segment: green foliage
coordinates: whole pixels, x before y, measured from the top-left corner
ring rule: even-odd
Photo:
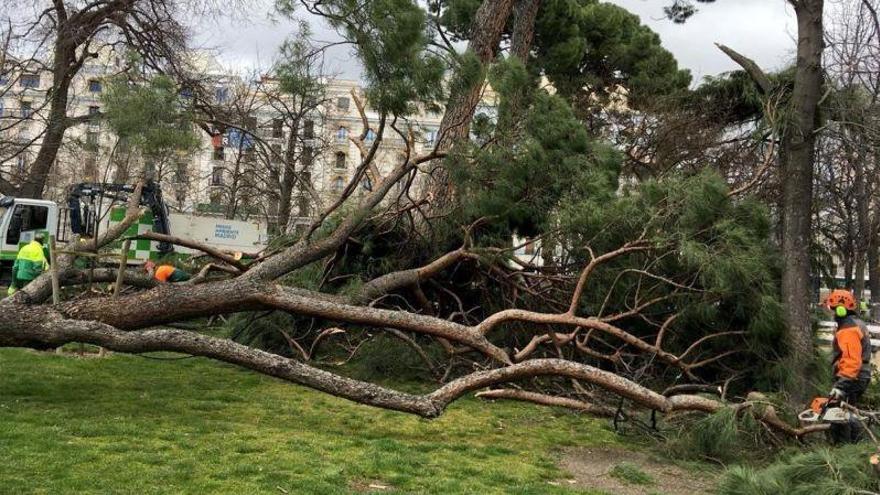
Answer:
[[[482,83],[486,76],[486,69],[473,51],[465,51],[459,58],[450,82],[450,94],[460,94],[465,92],[470,88]]]
[[[600,95],[607,89],[619,83],[629,90],[632,103],[637,104],[657,96],[669,94],[687,88],[691,80],[689,71],[680,69],[671,53],[661,46],[659,37],[647,27],[642,25],[638,17],[615,5],[594,0],[551,0],[541,5],[536,22],[533,48],[536,56],[528,62],[533,73],[545,73],[564,97],[575,96],[585,85]],[[475,0],[447,0],[433,5],[442,25],[460,41],[468,38],[477,11],[482,2]],[[473,68],[468,61],[462,61],[465,72],[473,73]]]
[[[464,39],[470,30],[473,23],[474,16],[482,3],[480,0],[453,0],[451,1],[432,3],[432,7],[436,9],[432,13],[439,16],[442,25],[453,33],[458,40]],[[441,4],[443,8],[440,11]]]
[[[551,0],[543,4],[536,24],[535,37],[537,56],[535,60],[562,94],[569,96],[575,95],[585,86],[600,94],[607,88],[620,84],[629,90],[631,103],[636,105],[648,99],[686,89],[691,79],[690,72],[679,68],[673,55],[661,46],[659,36],[641,23],[637,16],[616,5],[590,0]]]
[[[274,66],[280,90],[285,93],[300,98],[304,101],[312,100],[316,102],[320,101],[324,93],[324,83],[315,75],[315,67],[322,52],[309,42],[310,30],[308,23],[303,21],[299,23],[297,33],[284,41],[279,50],[279,62]]]
[[[290,356],[301,357],[288,341],[284,334],[292,338],[299,337],[298,333],[305,333],[311,320],[307,318],[302,318],[280,311],[272,311],[268,312],[253,312],[237,313],[231,316],[227,323],[229,338],[238,343],[284,356]]]
[[[558,222],[569,244],[580,248],[587,239],[595,252],[600,253],[615,249],[645,232],[647,237],[658,249],[652,256],[667,253],[653,262],[637,254],[618,259],[597,271],[591,283],[592,290],[585,296],[582,312],[594,315],[601,309],[608,291],[612,291],[612,308],[605,307],[606,314],[624,310],[627,299],[634,289],[639,277],[618,277],[621,270],[648,265],[653,273],[692,288],[672,294],[673,288],[667,285],[650,294],[670,297],[668,310],[682,312],[673,327],[667,349],[682,351],[701,336],[722,331],[746,331],[746,347],[741,338],[719,338],[708,341],[699,351],[707,355],[738,349],[737,362],[754,359],[758,375],[766,378],[767,363],[778,359],[786,351],[782,345],[783,318],[778,296],[779,264],[778,253],[769,240],[770,226],[766,209],[753,200],[734,201],[728,197],[725,181],[710,171],[696,176],[644,182],[620,195],[609,199],[589,193],[591,184],[582,184],[584,193],[577,191],[564,201],[558,215]],[[638,321],[626,327],[637,333]],[[581,252],[585,263],[589,255]]]
[[[712,3],[716,0],[669,0],[669,4],[663,7],[663,11],[666,17],[677,24],[683,24],[695,14],[697,13],[697,9],[693,2],[695,1],[699,3]]]
[[[191,112],[179,95],[175,82],[166,76],[156,76],[144,82],[133,82],[122,76],[109,80],[102,97],[104,108],[104,119],[116,135],[130,146],[139,150],[148,158],[155,158],[167,152],[190,152],[196,150],[199,145],[199,139],[193,128]]]
[[[730,72],[717,76],[707,76],[699,87],[680,98],[677,103],[696,112],[709,115],[719,122],[734,123],[764,119],[768,96],[763,94],[754,81],[745,71],[739,70]],[[776,131],[781,131],[783,125],[782,116],[785,112],[791,87],[793,86],[794,68],[790,67],[778,72],[767,74],[774,89],[770,99],[774,108],[780,121],[771,123],[780,127]]]
[[[737,467],[730,469],[720,483],[718,494],[724,495],[773,495],[778,494],[801,495],[847,495],[861,493],[874,493],[880,490],[880,483],[869,462],[869,457],[874,449],[865,445],[850,445],[835,449],[821,448],[814,451],[795,454],[784,458],[764,468]]]
[[[617,160],[608,160],[609,149],[591,143],[585,129],[562,98],[536,88],[534,79],[518,60],[512,59],[495,64],[490,74],[490,80],[500,99],[498,121],[492,125],[485,123],[474,130],[480,141],[492,142],[486,146],[461,147],[453,158],[447,161],[452,174],[465,218],[491,217],[498,230],[497,234],[502,237],[512,232],[531,236],[544,229],[559,201],[577,183],[590,183],[595,191],[603,191],[607,197],[614,192]]]
[[[377,0],[364,3],[357,0],[331,0],[322,3],[320,9],[324,18],[344,39],[354,44],[357,57],[362,62],[367,95],[371,107],[381,112],[396,115],[406,115],[416,112],[419,104],[431,109],[436,109],[436,103],[442,96],[442,79],[445,69],[444,61],[426,51],[428,42],[425,10],[414,0]],[[296,2],[292,0],[276,0],[276,7],[281,13],[289,16],[293,14]]]
[[[624,462],[614,466],[608,473],[611,476],[631,485],[639,485],[648,486],[656,484],[653,478],[634,464],[628,462]]]
[[[665,443],[666,450],[677,458],[693,460],[710,460],[716,462],[727,463],[769,456],[772,452],[768,446],[769,442],[765,435],[766,431],[757,422],[752,415],[747,412],[738,415],[733,408],[725,408],[713,414],[695,417],[690,415],[678,420],[675,431]]]
[[[347,373],[360,379],[369,381],[386,380],[413,382],[422,382],[431,381],[432,377],[424,362],[414,350],[401,340],[385,333],[379,333],[364,344],[345,369]],[[437,345],[426,344],[423,348],[435,364],[443,361],[443,350]]]
[[[291,347],[288,337],[295,339],[307,350],[317,332],[326,327],[323,321],[307,317],[298,316],[281,311],[266,311],[262,312],[248,312],[236,313],[230,317],[226,326],[229,338],[238,343],[282,355],[301,357],[297,350]],[[308,290],[319,290],[322,276],[321,265],[311,264],[289,273],[279,281],[283,284]]]

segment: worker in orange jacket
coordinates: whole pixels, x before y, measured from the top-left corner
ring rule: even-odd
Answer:
[[[158,281],[163,283],[172,282],[170,283],[186,281],[190,279],[190,274],[169,264],[156,265],[153,261],[146,261],[143,266],[146,273]]]
[[[837,328],[834,335],[832,369],[834,376],[834,383],[828,398],[833,402],[843,401],[854,406],[868,387],[871,376],[871,356],[872,352],[870,334],[864,322],[858,318],[858,304],[852,292],[842,289],[838,289],[831,292],[826,301],[827,307],[834,312]],[[857,422],[845,425],[831,425],[838,427],[836,432],[832,427],[832,437],[840,441],[857,441],[861,436],[861,427]]]

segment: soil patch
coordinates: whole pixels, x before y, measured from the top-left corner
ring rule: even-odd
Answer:
[[[370,481],[364,480],[358,480],[350,483],[349,487],[353,492],[360,493],[377,493],[390,492],[394,491],[394,487],[386,483],[375,480]]]
[[[701,473],[687,470],[677,466],[660,462],[645,453],[628,451],[617,447],[566,449],[560,462],[560,467],[571,474],[571,478],[554,483],[561,485],[604,491],[610,494],[633,495],[687,495],[708,493],[713,488],[715,474],[710,472]]]

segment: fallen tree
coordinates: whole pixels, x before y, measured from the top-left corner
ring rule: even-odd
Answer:
[[[758,363],[773,362],[772,343],[781,333],[772,247],[765,212],[757,205],[730,195],[725,180],[710,174],[643,183],[619,194],[619,165],[606,145],[591,139],[564,99],[536,87],[520,61],[500,63],[490,71],[505,126],[479,128],[476,142],[459,144],[451,155],[441,147],[419,153],[405,117],[428,87],[440,86],[436,63],[420,51],[425,42],[421,30],[398,32],[384,24],[369,32],[369,23],[407,12],[378,3],[367,5],[372,11],[353,13],[333,2],[313,5],[358,43],[370,43],[364,58],[374,87],[367,92],[380,124],[368,143],[366,127],[356,141],[362,157],[343,193],[299,236],[279,239],[276,246],[247,263],[191,240],[163,236],[161,240],[202,251],[211,261],[192,283],[155,285],[139,273],[106,268],[79,270],[75,259],[107,250],[140,215],[136,190],[123,221],[100,236],[67,247],[56,263],[61,288],[104,281],[129,285],[131,290],[106,295],[89,293],[50,305],[53,283],[48,272],[0,304],[0,346],[44,349],[81,341],[124,353],[170,351],[219,360],[359,403],[434,418],[462,395],[481,390],[484,397],[511,398],[605,413],[609,402],[626,400],[634,407],[665,413],[688,411],[712,413],[730,405],[693,393],[664,396],[646,385],[729,382],[740,377],[746,390],[761,377]],[[336,332],[336,325],[406,336],[410,347],[438,344],[449,360],[439,388],[418,396],[346,377],[310,363],[319,340]],[[307,346],[298,345],[299,360],[194,331],[156,327],[217,315],[270,311],[330,324]],[[415,179],[439,160],[446,160],[457,200],[449,216],[425,224],[412,212],[425,205]],[[797,438],[813,430],[788,426],[770,409],[747,401],[735,406],[776,430]],[[379,171],[375,162],[382,139],[393,132],[405,148],[391,169]],[[545,243],[544,263],[516,256],[509,242],[514,234],[526,238],[525,247]],[[367,239],[387,252],[384,265],[368,259],[352,261]],[[319,283],[302,284],[298,275],[319,265]],[[514,381],[540,390],[488,391]],[[368,171],[372,171],[372,189],[361,196],[355,194]],[[343,291],[329,279],[359,280]],[[413,20],[424,14],[417,5],[410,5]],[[392,236],[414,244],[391,244]],[[356,104],[365,122],[365,104]],[[398,36],[414,37],[404,44]]]
[[[0,304],[0,347],[52,348],[73,342],[94,344],[117,352],[134,353],[170,351],[220,360],[364,404],[433,418],[439,416],[451,402],[470,392],[506,383],[544,377],[558,377],[585,383],[611,395],[632,401],[633,405],[665,413],[687,410],[713,412],[728,406],[721,401],[690,394],[667,397],[611,371],[567,358],[532,358],[545,343],[591,350],[591,358],[601,354],[590,347],[598,334],[617,342],[618,350],[645,355],[697,381],[699,368],[722,357],[702,358],[694,350],[711,339],[726,337],[735,332],[709,333],[694,341],[678,355],[663,348],[678,312],[664,317],[651,341],[625,330],[616,323],[638,316],[683,292],[698,291],[696,284],[687,285],[644,270],[631,270],[642,284],[646,280],[671,289],[669,294],[636,296],[629,310],[588,316],[581,315],[581,300],[592,278],[601,267],[631,255],[652,252],[651,260],[671,249],[643,230],[641,236],[599,256],[588,247],[590,260],[580,272],[567,278],[573,286],[565,312],[550,313],[513,308],[495,312],[475,324],[464,324],[433,315],[371,306],[372,302],[396,290],[416,287],[462,260],[480,259],[480,249],[467,244],[421,267],[385,274],[361,286],[357,292],[345,295],[318,292],[285,285],[279,281],[297,269],[332,256],[379,207],[392,186],[434,155],[412,157],[400,164],[330,232],[312,239],[305,237],[294,244],[251,264],[223,272],[223,279],[195,284],[167,284],[151,288],[153,282],[127,271],[124,282],[147,289],[130,294],[78,298],[55,305],[45,303],[52,291],[48,272]],[[395,329],[442,340],[489,359],[485,369],[454,378],[430,394],[414,395],[343,377],[307,363],[191,331],[151,328],[164,324],[213,315],[269,309],[367,327]],[[95,251],[111,243],[141,212],[132,203],[123,224],[93,242],[82,241],[59,260],[60,285],[67,287],[90,281],[116,281],[116,270],[105,267],[88,274],[73,267],[77,252]],[[569,326],[574,333],[561,335],[553,331],[535,336],[525,348],[513,353],[493,343],[489,337],[513,321],[549,329]],[[538,394],[493,391],[481,392],[484,397],[522,399],[544,404],[572,406],[574,402]],[[798,429],[785,424],[770,410],[764,409],[755,417],[778,430],[798,438],[814,429]],[[607,413],[607,407],[579,402],[580,409],[590,412]],[[231,265],[225,255],[204,249],[218,265]],[[197,242],[184,241],[188,247],[200,248]],[[581,331],[588,339],[577,339]]]

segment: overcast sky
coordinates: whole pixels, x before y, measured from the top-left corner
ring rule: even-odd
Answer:
[[[795,46],[794,37],[796,27],[794,15],[785,0],[718,0],[714,3],[699,6],[699,12],[685,24],[675,24],[663,18],[662,9],[666,0],[608,0],[640,16],[643,22],[660,35],[663,45],[676,56],[681,66],[691,70],[696,80],[737,68],[734,64],[713,45],[717,42],[725,44],[754,59],[765,69],[779,68],[792,60]],[[279,45],[291,31],[291,23],[285,21],[273,22],[270,18],[270,0],[259,0],[264,3],[254,2],[246,15],[200,24],[196,40],[199,45],[216,49],[224,66],[243,68],[268,65]],[[357,78],[359,74],[357,63],[350,59],[350,49],[343,47],[330,50],[326,62],[330,72],[345,78]],[[317,23],[313,28],[316,38],[327,41],[336,40],[335,33]]]

